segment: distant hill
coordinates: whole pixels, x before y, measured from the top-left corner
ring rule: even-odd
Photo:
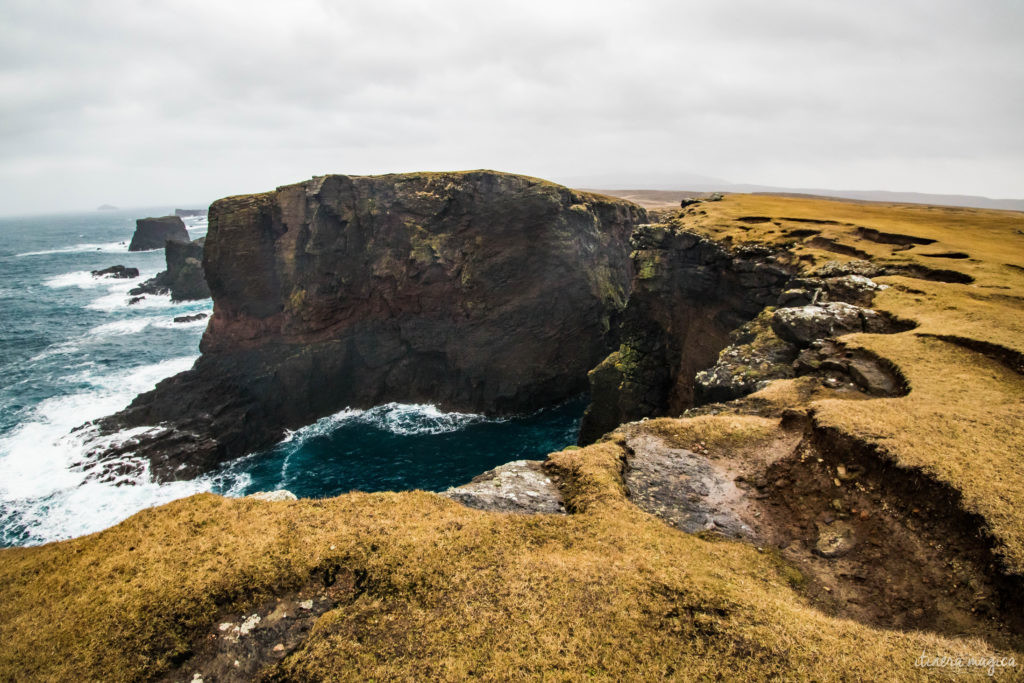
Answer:
[[[98,206],[96,210],[99,211],[115,211],[120,209],[118,207],[110,204],[103,204]]]

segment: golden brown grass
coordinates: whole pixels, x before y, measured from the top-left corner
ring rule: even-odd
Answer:
[[[893,362],[907,378],[911,391],[906,397],[863,401],[834,400],[810,401],[817,421],[880,447],[902,466],[918,468],[962,492],[967,509],[980,513],[999,542],[1009,570],[1024,574],[1024,376],[981,353],[929,336],[940,335],[975,340],[1020,353],[1024,352],[1024,271],[1005,264],[1024,265],[1024,213],[911,205],[868,204],[734,194],[721,202],[705,204],[708,215],[686,220],[699,230],[738,241],[786,240],[786,231],[801,228],[821,229],[821,235],[872,254],[874,262],[918,265],[959,271],[975,278],[973,284],[957,284],[899,276],[877,278],[891,287],[877,294],[873,306],[919,324],[914,330],[894,335],[851,335],[843,340]],[[858,237],[858,226],[937,241],[904,250]],[[794,253],[810,256],[813,264],[850,258],[799,244]],[[747,216],[767,216],[779,223],[740,223],[735,219]],[[768,398],[784,390],[788,383],[777,382],[758,395]],[[924,254],[966,252],[968,259],[943,259]],[[784,218],[826,219],[841,225],[794,222]]]
[[[551,678],[621,680],[724,678],[754,680],[773,676],[809,680],[925,678],[913,663],[920,652],[990,652],[983,641],[879,630],[826,616],[803,604],[788,583],[793,574],[773,555],[740,543],[710,541],[681,533],[627,503],[620,485],[620,446],[611,442],[553,455],[552,462],[567,480],[568,503],[577,513],[566,517],[505,515],[468,510],[429,493],[352,494],[325,501],[265,503],[200,495],[141,513],[105,532],[59,544],[3,551],[0,572],[4,601],[0,678],[131,680],[158,674],[226,609],[239,610],[277,592],[301,585],[315,568],[335,564],[365,576],[362,593],[322,617],[302,649],[285,659],[277,675],[307,680],[408,678],[454,680],[472,676],[492,680]]]

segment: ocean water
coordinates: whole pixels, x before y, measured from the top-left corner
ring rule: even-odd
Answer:
[[[104,483],[92,477],[84,453],[95,444],[95,434],[75,427],[125,408],[136,395],[193,364],[206,322],[173,323],[174,316],[212,311],[212,301],[172,303],[168,296],[151,296],[129,306],[127,291],[164,268],[163,251],[127,252],[136,217],[173,213],[170,206],[138,210],[0,219],[0,429],[0,546],[31,545],[87,534],[113,525],[141,509],[205,490],[232,496],[285,487],[301,497],[327,497],[353,490],[444,490],[502,463],[520,458],[539,458],[574,442],[585,403],[582,398],[526,416],[497,420],[470,414],[441,412],[431,405],[390,404],[367,410],[345,410],[296,431],[268,451],[252,454],[192,481],[157,484],[144,473],[132,479]],[[118,264],[140,268],[140,278],[128,280],[92,277],[90,271]],[[184,219],[193,239],[205,235],[205,218]]]

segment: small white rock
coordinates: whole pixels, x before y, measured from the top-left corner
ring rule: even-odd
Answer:
[[[254,614],[244,620],[238,630],[239,630],[240,635],[246,635],[260,623],[261,619],[258,614]]]
[[[311,610],[313,606],[313,601],[311,598],[310,600],[306,600],[299,603],[299,606],[303,609],[307,610]]]

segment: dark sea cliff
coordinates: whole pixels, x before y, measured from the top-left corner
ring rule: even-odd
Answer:
[[[71,431],[85,422],[115,412],[162,379],[192,366],[206,319],[176,324],[173,317],[211,312],[211,300],[173,303],[168,296],[150,296],[131,306],[127,291],[164,268],[163,250],[128,253],[136,217],[173,213],[169,207],[134,210],[0,219],[0,370],[4,379],[0,386],[0,545],[31,545],[98,531],[145,507],[202,491],[239,495],[285,487],[302,497],[331,496],[351,490],[446,489],[506,461],[540,457],[574,442],[584,401],[576,400],[523,417],[495,420],[472,414],[444,413],[429,405],[390,404],[367,410],[345,410],[294,432],[272,449],[231,462],[220,470],[191,480],[157,485],[145,474],[121,480],[100,480],[84,462],[90,431]],[[118,264],[140,269],[139,279],[95,278],[89,271]],[[193,240],[205,234],[205,220],[192,216],[185,219]]]

